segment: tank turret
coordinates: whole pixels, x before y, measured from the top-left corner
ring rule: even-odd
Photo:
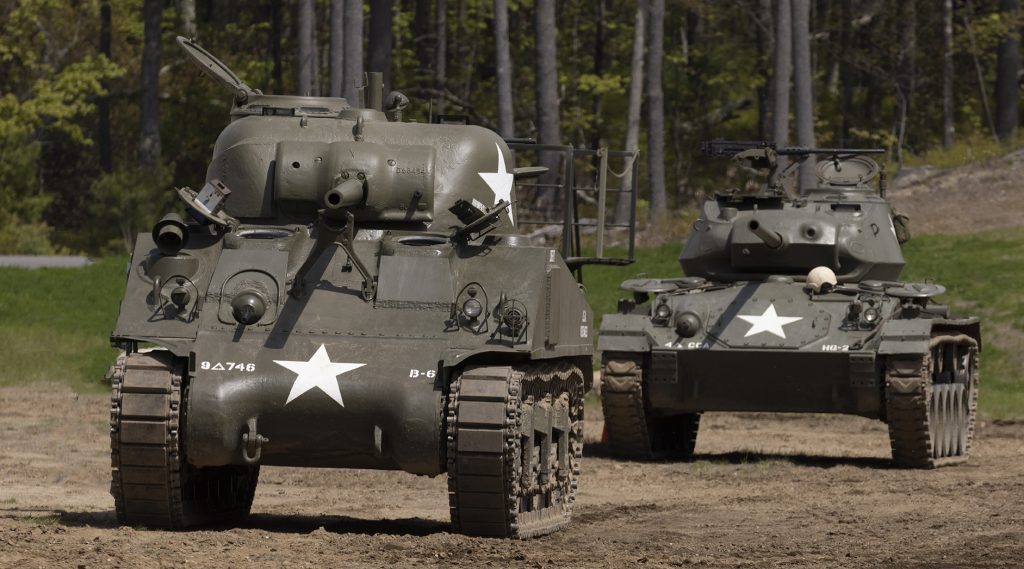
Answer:
[[[779,148],[764,142],[713,142],[704,144],[705,153],[714,156],[731,156],[743,170],[763,174],[766,180],[754,191],[735,190],[718,192],[713,199],[707,200],[680,257],[681,266],[687,275],[723,281],[759,279],[769,275],[804,276],[814,267],[823,266],[834,271],[839,282],[856,282],[869,279],[898,280],[904,264],[892,210],[882,196],[882,184],[873,189],[869,184],[880,176],[878,165],[865,155],[882,152],[878,150]],[[827,157],[818,163],[818,186],[804,189],[799,196],[788,196],[782,183],[796,165],[810,154]],[[779,156],[796,158],[783,168]]]

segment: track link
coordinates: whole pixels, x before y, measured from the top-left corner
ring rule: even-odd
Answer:
[[[630,357],[607,358],[603,364],[601,397],[608,443],[612,453],[622,457],[639,459],[672,458],[678,459],[692,457],[699,428],[700,414],[694,413],[663,417],[654,416],[645,400],[643,389],[643,373],[641,361]]]
[[[962,463],[968,459],[973,435],[977,404],[978,362],[977,342],[967,336],[935,336],[931,339],[929,352],[923,355],[891,357],[887,360],[885,373],[886,413],[894,464],[906,468],[932,468]]]
[[[553,532],[569,524],[577,490],[582,454],[583,404],[583,374],[579,367],[568,361],[535,362],[521,366],[471,367],[456,376],[451,383],[446,413],[450,511],[454,531],[471,535],[498,537],[527,538]]]
[[[248,513],[254,494],[259,470],[258,466],[228,466],[195,470],[183,460],[181,440],[184,362],[164,350],[120,356],[111,375],[112,386],[110,423],[112,476],[111,487],[118,522],[122,524],[167,529],[177,529],[205,523],[221,523]]]

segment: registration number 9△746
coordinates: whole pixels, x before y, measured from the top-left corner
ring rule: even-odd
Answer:
[[[255,363],[235,362],[221,362],[201,361],[199,364],[200,369],[214,371],[240,371],[253,372],[256,368]]]

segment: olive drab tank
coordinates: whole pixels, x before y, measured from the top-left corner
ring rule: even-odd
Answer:
[[[602,354],[602,397],[608,441],[613,453],[629,457],[686,456],[693,453],[701,414],[706,411],[844,413],[880,419],[888,424],[893,458],[899,466],[927,468],[966,460],[970,448],[976,409],[980,326],[977,319],[956,317],[934,298],[945,291],[939,284],[900,282],[904,261],[900,244],[909,238],[906,217],[896,214],[884,199],[884,180],[868,150],[777,148],[768,143],[713,141],[703,147],[708,155],[733,157],[743,171],[767,173],[767,182],[720,193],[705,202],[679,258],[685,277],[630,279],[621,284],[634,298],[620,301],[618,313],[603,317],[598,346]],[[789,196],[782,182],[797,164],[811,154],[819,156],[817,186]],[[787,168],[779,164],[782,156],[795,159]]]
[[[584,394],[592,380],[592,311],[561,255],[555,249],[530,246],[514,232],[514,180],[532,173],[514,169],[506,142],[480,127],[400,122],[407,99],[395,92],[384,99],[379,74],[369,74],[359,108],[343,99],[265,95],[247,86],[221,62],[188,39],[177,42],[202,69],[233,92],[231,120],[218,137],[202,189],[178,188],[188,216],[168,215],[137,240],[112,341],[126,351],[112,368],[112,490],[120,523],[165,528],[229,522],[250,510],[261,465],[402,470],[427,477],[446,473],[453,530],[474,535],[525,537],[552,532],[570,522],[580,474]]]

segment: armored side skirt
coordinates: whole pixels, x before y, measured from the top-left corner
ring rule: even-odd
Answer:
[[[440,357],[445,342],[431,339],[389,339],[291,333],[280,337],[282,344],[276,346],[273,336],[263,335],[247,339],[233,339],[229,333],[203,332],[198,340],[191,365],[194,369],[186,397],[184,446],[187,461],[199,467],[254,462],[267,465],[392,469],[430,475],[442,473],[442,429],[443,405]]]
[[[882,406],[882,389],[879,366],[872,352],[840,352],[828,353],[761,350],[728,351],[708,350],[655,350],[646,355],[644,384],[652,407],[665,414],[706,411],[820,412],[853,414],[880,418]]]

